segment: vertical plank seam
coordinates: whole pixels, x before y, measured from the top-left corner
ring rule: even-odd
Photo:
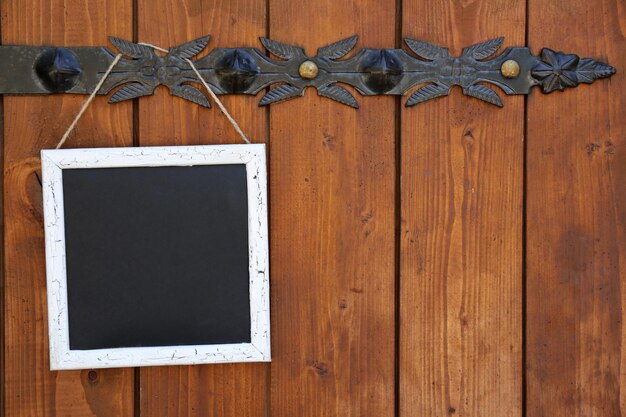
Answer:
[[[521,342],[522,343],[521,350],[522,373],[521,378],[521,411],[522,417],[527,417],[527,267],[527,168],[528,146],[528,96],[524,96],[523,131],[522,162],[522,233],[521,237],[522,241],[521,268],[522,277],[521,290],[522,315],[521,320],[522,329]],[[529,35],[529,15],[530,0],[526,0],[525,5],[525,25],[524,42],[528,47]]]
[[[394,180],[395,190],[395,202],[394,213],[395,217],[394,238],[394,307],[394,344],[394,416],[400,417],[400,324],[401,266],[401,231],[402,219],[401,206],[402,200],[401,195],[402,191],[401,182],[402,165],[401,164],[401,138],[402,134],[401,123],[401,95],[395,98],[395,130],[394,134],[395,158],[395,176]],[[402,0],[396,0],[396,24],[395,45],[399,50],[402,46],[402,37],[403,23],[402,18],[403,8]]]
[[[4,284],[5,279],[4,256],[4,250],[5,246],[4,233],[4,168],[4,98],[0,94],[0,166],[2,170],[0,181],[0,234],[2,238],[0,245],[0,312],[2,312],[2,319],[0,325],[0,417],[5,417],[5,356],[5,322],[6,318],[5,311]]]
[[[2,238],[0,245],[0,312],[2,312],[2,319],[0,325],[0,417],[4,417],[6,414],[5,408],[6,404],[5,375],[6,370],[5,365],[5,324],[6,320],[5,301],[5,258],[4,213],[4,206],[5,202],[4,195],[4,174],[5,170],[4,143],[5,138],[4,129],[4,96],[0,94],[0,166],[2,170],[0,181],[0,234]]]
[[[4,132],[4,95],[0,95],[0,167],[2,171],[0,174],[0,234],[1,238],[0,249],[0,314],[2,318],[0,321],[0,417],[4,417],[6,413],[5,410],[5,353],[5,323],[6,319],[5,310],[5,274],[4,251],[5,247],[4,224],[4,174],[5,170],[4,163],[4,141],[5,137]],[[0,19],[0,46],[3,42],[2,35],[1,18]],[[0,3],[0,18],[2,15],[2,3]]]
[[[523,148],[522,203],[522,264],[521,268],[522,274],[522,286],[521,290],[522,314],[522,350],[521,354],[522,370],[521,382],[522,386],[522,417],[526,417],[527,413],[527,319],[527,227],[527,143],[528,139],[527,130],[527,115],[528,99],[524,97],[524,120],[523,135],[524,139]]]

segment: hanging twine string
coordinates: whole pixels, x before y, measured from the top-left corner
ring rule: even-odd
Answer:
[[[83,105],[66,131],[56,146],[56,149],[58,149],[64,144],[82,116],[85,111],[110,74],[113,69],[117,64],[121,58],[123,54],[117,54],[114,59],[96,86],[94,90],[90,95]]]
[[[187,58],[183,58],[190,66],[194,72],[196,76],[202,84],[211,97],[215,102],[234,128],[239,135],[246,144],[251,144],[251,142],[244,133],[241,129],[238,124],[235,120],[230,114],[221,101],[201,75],[199,71],[192,61]],[[168,53],[170,51],[155,45],[147,43],[140,42],[139,44],[145,46],[150,47],[156,50],[160,51],[164,53]]]
[[[117,54],[114,59],[98,83],[93,91],[85,102],[64,134],[56,146],[57,150],[64,144],[82,116],[110,74],[121,58],[123,54]],[[198,79],[226,117],[239,135],[246,144],[251,144],[251,142],[241,129],[236,121],[230,114],[216,94],[212,90],[208,84],[201,75],[197,68],[191,60],[187,58],[183,58],[190,66]],[[138,43],[141,45],[147,46],[159,51],[166,53],[170,52],[163,48],[147,43]]]

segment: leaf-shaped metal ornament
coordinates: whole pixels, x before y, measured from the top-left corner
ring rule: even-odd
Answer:
[[[154,53],[152,48],[118,38],[114,37],[109,37],[110,42],[123,54],[129,56],[133,58],[140,58]]]
[[[355,91],[362,96],[389,95],[407,95],[406,107],[449,94],[451,88],[457,86],[463,89],[464,94],[501,107],[503,94],[514,95],[528,94],[532,88],[540,88],[545,93],[561,91],[616,74],[615,68],[603,62],[545,48],[537,56],[526,46],[514,46],[501,50],[503,37],[493,39],[464,48],[461,55],[452,55],[448,48],[406,37],[401,48],[365,48],[357,50],[357,34],[320,47],[315,56],[308,56],[302,47],[261,37],[262,47],[214,48],[204,55],[211,37],[207,35],[171,48],[164,54],[157,52],[160,48],[112,37],[110,47],[37,47],[13,45],[0,45],[0,51],[9,63],[4,72],[14,76],[3,78],[0,70],[0,94],[68,93],[89,94],[97,88],[99,94],[112,94],[111,103],[152,94],[157,86],[165,86],[175,95],[209,108],[210,97],[196,82],[188,60],[194,59],[193,66],[206,76],[212,90],[221,94],[245,94],[256,95],[264,89],[259,106],[280,102],[303,95],[304,88],[314,87],[320,95],[358,109]],[[123,59],[113,60],[118,50]],[[96,87],[102,78],[102,87]]]
[[[439,97],[448,95],[449,93],[450,87],[444,85],[434,84],[429,84],[422,87],[415,91],[409,98],[405,104],[406,108],[422,102]]]
[[[318,87],[317,91],[319,96],[326,97],[347,105],[354,108],[360,108],[356,100],[352,94],[346,89],[336,84],[333,84],[328,86],[322,87]]]
[[[423,58],[430,60],[434,60],[440,57],[448,55],[448,49],[428,43],[408,38],[403,39],[407,45],[414,53]]]
[[[357,35],[353,36],[328,45],[318,49],[317,56],[332,59],[337,59],[342,57],[346,55],[349,51],[353,49],[358,39]]]
[[[109,99],[109,103],[115,103],[144,96],[153,94],[154,89],[137,82],[133,82],[125,85],[113,94]]]
[[[295,57],[302,49],[291,45],[286,44],[263,37],[260,37],[260,41],[267,50],[276,56],[283,59],[287,60]]]
[[[463,92],[465,95],[474,97],[484,101],[495,105],[499,107],[503,107],[503,104],[500,98],[496,92],[490,88],[484,85],[480,84],[476,84],[468,87],[463,88]]]
[[[289,84],[285,84],[274,88],[268,91],[259,102],[259,106],[263,106],[286,100],[302,95],[302,90],[296,87]]]
[[[204,107],[210,108],[211,107],[210,103],[207,98],[202,91],[195,87],[187,84],[184,84],[179,86],[170,88],[170,94],[200,105]]]
[[[576,72],[579,82],[587,83],[591,83],[597,79],[604,78],[612,76],[616,72],[615,68],[609,65],[594,60],[592,59],[586,58],[580,60]]]
[[[477,60],[484,59],[494,54],[499,48],[504,40],[503,36],[495,39],[490,40],[477,44],[471,46],[463,49],[462,54],[465,57],[470,56]]]
[[[180,45],[179,45],[169,50],[169,54],[173,56],[177,56],[183,58],[190,58],[196,55],[202,51],[207,45],[211,37],[212,36],[208,35]]]

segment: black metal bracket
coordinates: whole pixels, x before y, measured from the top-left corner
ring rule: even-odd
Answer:
[[[528,94],[532,86],[540,86],[545,94],[612,76],[616,68],[598,61],[543,48],[540,56],[533,56],[528,47],[509,47],[494,57],[503,42],[503,37],[464,48],[459,58],[451,56],[447,48],[412,39],[404,39],[408,50],[363,48],[346,58],[357,42],[357,35],[317,49],[317,54],[312,57],[306,55],[303,48],[260,37],[261,43],[274,58],[256,48],[216,48],[193,63],[216,94],[255,94],[271,86],[260,100],[262,106],[302,96],[306,87],[316,87],[318,94],[355,108],[359,107],[355,96],[342,85],[349,85],[361,95],[403,95],[418,86],[405,103],[407,107],[435,98],[448,95],[452,86],[460,86],[464,94],[503,107],[502,99],[489,84],[498,87],[507,95]],[[117,53],[105,47],[0,46],[0,61],[4,62],[0,74],[0,94],[39,94],[58,93],[91,94]],[[110,97],[110,103],[151,95],[159,85],[167,86],[171,94],[206,107],[211,106],[204,93],[193,84],[199,82],[187,61],[201,52],[209,44],[210,35],[172,48],[165,54],[158,54],[152,47],[110,37],[111,44],[124,56],[113,69],[97,94],[107,94],[118,88]]]

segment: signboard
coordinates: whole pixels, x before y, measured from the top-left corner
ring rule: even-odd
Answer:
[[[212,146],[48,150],[41,152],[42,163],[51,369],[68,369],[258,361],[270,361],[269,304],[269,275],[265,151],[264,144]]]

